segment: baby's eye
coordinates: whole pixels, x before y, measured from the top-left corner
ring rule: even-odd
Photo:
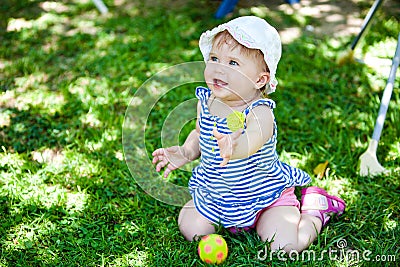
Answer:
[[[232,60],[229,62],[230,65],[235,66],[239,66],[239,65],[236,61]]]
[[[218,62],[218,58],[214,56],[212,56],[211,55],[210,60],[214,62]]]

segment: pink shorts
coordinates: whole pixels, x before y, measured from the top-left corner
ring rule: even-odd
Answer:
[[[228,228],[232,233],[236,233],[241,231],[242,230],[248,231],[251,229],[255,228],[259,218],[262,214],[265,211],[271,208],[281,206],[294,206],[298,208],[300,208],[300,203],[295,194],[294,193],[294,187],[291,187],[282,192],[282,194],[279,199],[277,199],[274,203],[267,207],[261,210],[257,213],[255,221],[253,225],[248,227],[240,228],[232,227]]]
[[[282,194],[279,199],[278,199],[272,204],[266,208],[262,210],[258,213],[261,215],[260,213],[265,210],[273,207],[284,206],[294,206],[298,208],[300,208],[300,203],[297,197],[294,193],[295,188],[293,187],[291,187],[282,192]]]

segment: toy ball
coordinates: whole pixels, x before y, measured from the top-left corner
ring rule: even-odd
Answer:
[[[228,249],[227,244],[224,238],[217,234],[211,234],[203,237],[200,241],[198,247],[198,253],[202,261],[209,264],[219,264],[223,262],[226,258],[228,254]]]
[[[229,129],[233,132],[238,131],[236,130],[242,129],[244,128],[245,116],[242,112],[237,111],[233,111],[232,113],[227,116],[227,125]]]

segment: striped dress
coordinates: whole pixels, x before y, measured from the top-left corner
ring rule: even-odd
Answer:
[[[277,200],[286,188],[305,185],[311,181],[310,176],[303,171],[279,161],[276,149],[277,129],[274,121],[273,136],[254,154],[247,158],[231,160],[223,167],[219,166],[222,161],[216,140],[213,136],[213,128],[216,127],[220,133],[228,134],[232,133],[227,126],[226,118],[222,118],[209,114],[208,101],[211,94],[210,88],[198,87],[195,92],[201,104],[199,123],[200,127],[200,143],[201,157],[200,164],[193,169],[192,176],[189,182],[189,190],[194,202],[197,211],[213,223],[221,224],[225,227],[245,227],[253,225],[258,211],[270,205]],[[267,99],[259,99],[246,108],[243,112],[246,117],[253,108],[259,105],[266,105],[271,109],[275,107],[274,101]]]

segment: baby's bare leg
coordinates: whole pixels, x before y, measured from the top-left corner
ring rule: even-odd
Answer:
[[[188,201],[185,205],[180,212],[179,216],[178,221],[179,228],[181,232],[187,240],[192,241],[196,236],[200,236],[215,233],[215,227],[205,218],[198,212],[194,206],[193,200]]]
[[[321,220],[316,217],[306,214],[301,214],[297,207],[291,206],[277,206],[269,209],[263,212],[258,221],[256,226],[257,232],[263,241],[269,241],[273,240],[271,247],[272,250],[277,250],[281,249],[287,252],[294,250],[300,252],[305,249],[314,241],[321,229],[322,224]]]

